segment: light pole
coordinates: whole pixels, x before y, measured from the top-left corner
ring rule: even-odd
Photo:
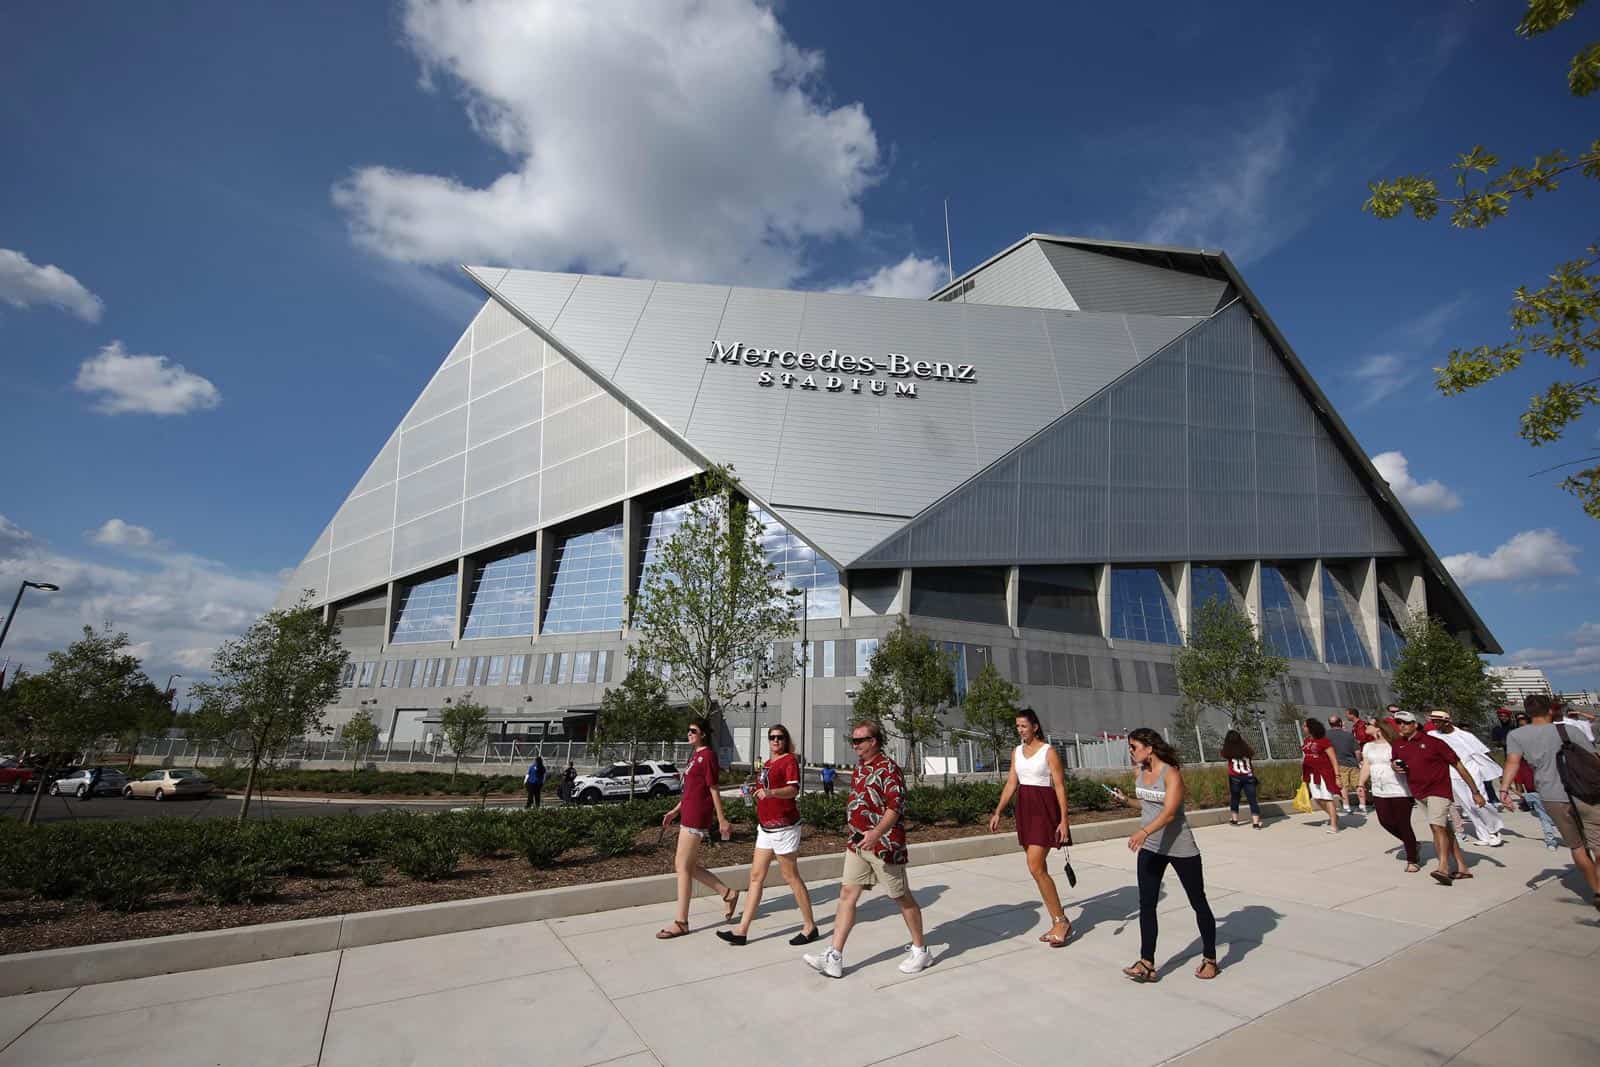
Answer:
[[[52,583],[23,580],[20,585],[12,606],[3,627],[0,627],[0,645],[2,645],[18,610],[24,591],[30,587],[46,592],[59,591],[59,586]]]
[[[805,781],[805,763],[809,739],[806,732],[807,708],[807,676],[809,659],[808,622],[808,587],[789,588],[786,595],[791,596],[800,595],[802,602],[802,645],[801,668],[801,748],[799,774],[800,779],[798,791],[803,793]]]
[[[174,673],[170,675],[165,687],[164,692],[170,705],[175,702],[175,693],[173,689],[173,683],[176,678],[183,677],[180,673]]]

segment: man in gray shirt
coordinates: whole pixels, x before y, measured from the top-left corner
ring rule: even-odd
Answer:
[[[1329,716],[1327,736],[1337,759],[1341,810],[1345,814],[1351,814],[1351,793],[1359,797],[1360,809],[1364,814],[1367,810],[1366,791],[1359,783],[1359,768],[1360,764],[1355,737],[1338,714]]]
[[[1507,737],[1507,759],[1501,782],[1502,794],[1508,784],[1514,783],[1521,761],[1526,759],[1532,767],[1538,791],[1565,844],[1571,849],[1574,862],[1591,887],[1594,906],[1600,911],[1600,875],[1594,857],[1600,853],[1600,805],[1592,805],[1568,794],[1559,774],[1557,755],[1562,745],[1561,733],[1553,723],[1549,697],[1535,693],[1525,698],[1524,707],[1531,720],[1530,724],[1511,731]],[[1579,748],[1593,752],[1593,744],[1579,731],[1566,726],[1566,739]]]

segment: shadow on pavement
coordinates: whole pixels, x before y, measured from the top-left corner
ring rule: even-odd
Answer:
[[[1113,934],[1120,934],[1128,924],[1137,920],[1139,908],[1137,886],[1130,884],[1092,896],[1076,903],[1081,910],[1076,917],[1069,915],[1074,924],[1074,941],[1087,935],[1103,922],[1118,922],[1122,924]]]
[[[1264,905],[1247,905],[1224,916],[1218,921],[1217,940],[1219,951],[1218,966],[1225,969],[1242,962],[1253,950],[1261,945],[1284,917],[1284,914]],[[1196,936],[1190,943],[1169,958],[1157,971],[1160,976],[1165,977],[1193,958],[1198,957],[1202,950],[1201,940]]]

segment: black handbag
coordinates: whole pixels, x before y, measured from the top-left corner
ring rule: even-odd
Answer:
[[[1070,854],[1069,850],[1072,843],[1071,831],[1069,826],[1067,837],[1061,846],[1064,853],[1064,873],[1071,888],[1075,888],[1077,883],[1077,877],[1070,861]]]

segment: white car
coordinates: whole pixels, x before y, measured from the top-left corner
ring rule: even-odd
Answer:
[[[626,799],[630,794],[630,783],[634,797],[659,797],[682,792],[682,778],[674,764],[660,761],[642,761],[634,764],[617,763],[594,774],[579,776],[573,783],[572,798],[577,803],[591,804],[610,799]]]

